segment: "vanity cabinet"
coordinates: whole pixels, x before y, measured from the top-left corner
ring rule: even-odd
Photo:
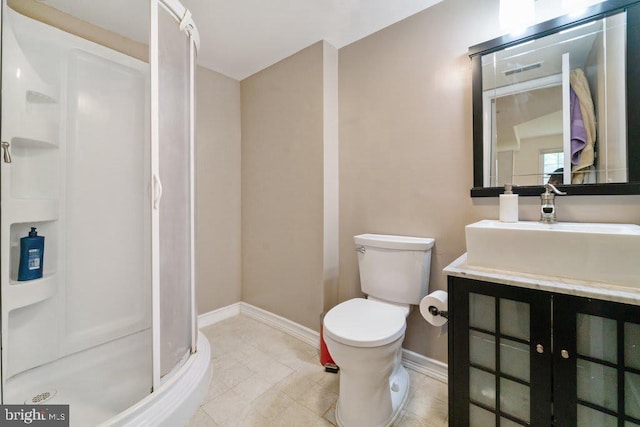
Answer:
[[[458,277],[449,276],[449,421],[451,426],[578,426],[582,427],[597,426],[640,426],[640,306],[631,305]]]

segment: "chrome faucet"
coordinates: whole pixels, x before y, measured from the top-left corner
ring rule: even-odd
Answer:
[[[547,224],[556,222],[555,197],[557,195],[564,195],[568,194],[557,189],[554,185],[547,183],[545,186],[545,192],[541,194],[541,211],[540,222]]]

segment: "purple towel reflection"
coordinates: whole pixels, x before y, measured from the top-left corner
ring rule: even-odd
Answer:
[[[580,106],[579,100],[575,92],[571,86],[570,89],[570,118],[571,152],[571,163],[575,165],[579,164],[582,151],[587,142],[587,133],[584,125],[582,112]]]

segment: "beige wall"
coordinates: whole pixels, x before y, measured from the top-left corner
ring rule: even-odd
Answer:
[[[202,67],[197,67],[196,78],[196,156],[196,220],[197,306],[200,314],[240,301],[241,293],[241,242],[241,171],[240,82]]]
[[[323,302],[324,179],[323,174],[323,43],[319,42],[241,82],[242,140],[242,300],[303,325],[317,330]]]
[[[323,257],[324,291],[323,310],[326,311],[337,304],[338,296],[339,254],[338,250],[339,242],[339,144],[338,55],[338,50],[326,41],[323,44],[323,149],[324,155],[323,159],[324,229],[323,233],[324,241]]]
[[[433,255],[430,289],[446,289],[446,279],[441,270],[465,251],[464,225],[483,218],[498,219],[498,198],[471,200],[469,193],[472,183],[472,127],[471,70],[467,52],[468,47],[499,35],[497,0],[448,0],[340,50],[339,56],[340,160],[340,265],[339,288],[340,301],[360,295],[357,262],[351,237],[364,232],[434,237],[436,241]],[[639,196],[611,197],[572,196],[558,199],[558,216],[561,221],[640,222]],[[447,338],[421,318],[417,309],[410,316],[404,347],[440,361],[447,362]],[[520,219],[536,220],[539,215],[539,199],[521,198]]]

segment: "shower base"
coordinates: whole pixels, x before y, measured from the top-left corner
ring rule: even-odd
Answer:
[[[210,347],[205,337],[199,333],[198,352],[151,395],[152,360],[151,355],[151,330],[148,329],[18,374],[7,380],[4,392],[4,403],[15,404],[31,403],[35,397],[42,404],[70,404],[70,427],[81,427],[93,425],[116,426],[162,425],[173,426],[186,423],[204,398],[210,381]]]
[[[70,404],[70,425],[81,426],[96,425],[109,419],[150,394],[151,382],[151,330],[147,329],[29,370],[15,375],[8,380],[5,387],[4,402],[12,404],[31,403],[33,398],[42,394],[56,393],[42,403],[51,404]]]

